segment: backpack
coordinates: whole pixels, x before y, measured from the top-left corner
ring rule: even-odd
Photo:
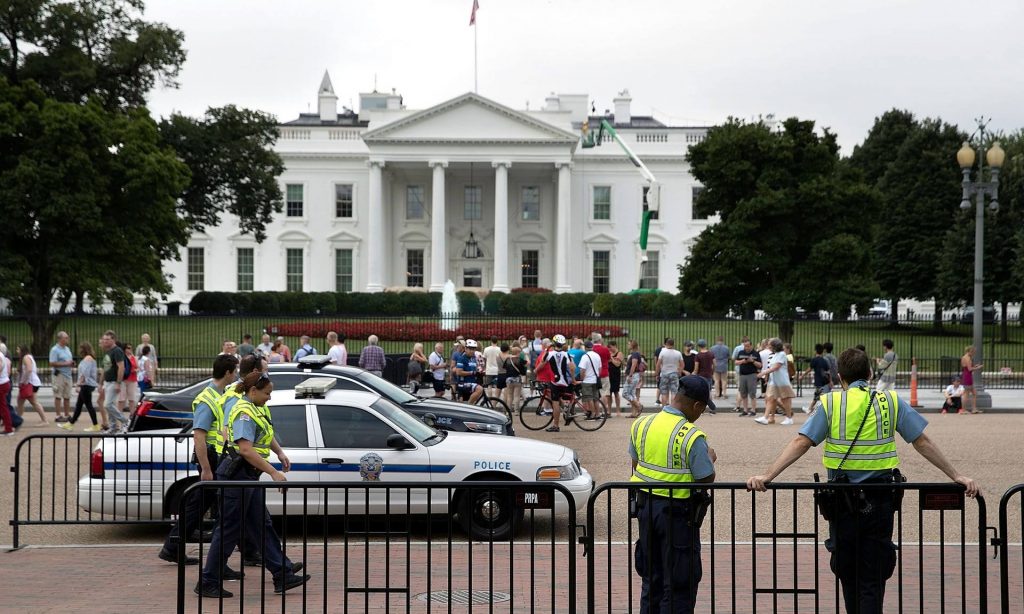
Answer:
[[[644,373],[647,369],[647,363],[645,357],[641,353],[638,366],[636,373]]]
[[[789,361],[787,358],[787,366],[788,374],[791,379],[795,377],[797,373],[797,370],[795,365],[795,361]]]
[[[538,356],[534,370],[536,375],[545,374],[545,375],[551,372],[551,367],[547,360],[549,353],[548,351],[544,351]]]
[[[132,364],[130,359],[127,353],[123,351],[122,347],[124,368],[124,373],[123,378],[126,379],[133,374]]]

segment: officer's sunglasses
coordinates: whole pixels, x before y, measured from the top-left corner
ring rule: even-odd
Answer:
[[[254,387],[261,390],[266,387],[266,384],[270,382],[269,374],[263,372],[254,384]]]

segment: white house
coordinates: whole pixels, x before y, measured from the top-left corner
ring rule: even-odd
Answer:
[[[282,125],[276,148],[287,166],[280,179],[286,209],[268,224],[268,238],[261,244],[237,230],[236,220],[227,215],[220,226],[194,235],[178,261],[165,262],[165,271],[173,275],[173,300],[187,301],[199,290],[378,291],[401,288],[439,290],[449,278],[459,287],[506,291],[519,287],[544,287],[560,292],[625,292],[640,286],[675,291],[678,277],[676,266],[684,261],[692,241],[710,221],[695,217],[692,198],[699,189],[684,158],[689,146],[703,139],[707,128],[667,126],[649,116],[631,116],[629,92],[624,90],[614,101],[614,112],[591,116],[587,94],[549,96],[541,110],[516,110],[472,92],[419,111],[406,108],[397,93],[361,93],[359,112],[339,108],[332,84],[326,72],[318,92],[318,113],[306,113]],[[590,149],[581,148],[581,126],[586,122],[594,129],[606,118],[662,183],[660,217],[651,225],[645,278],[639,280],[639,236],[645,180],[612,139]]]

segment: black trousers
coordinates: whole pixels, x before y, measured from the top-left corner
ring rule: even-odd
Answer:
[[[77,398],[73,415],[70,420],[70,424],[74,424],[80,416],[82,408],[86,408],[94,425],[98,424],[95,409],[92,402],[92,394],[96,387],[83,384],[80,388]]]
[[[864,501],[870,505],[870,511],[839,510],[830,526],[831,536],[826,545],[831,553],[830,567],[841,583],[847,614],[879,614],[883,612],[885,584],[893,574],[896,562],[896,547],[892,541],[896,505],[891,492],[880,491],[876,492],[864,491]]]
[[[634,564],[642,580],[640,614],[691,614],[694,610],[698,588],[702,575],[701,549],[698,528],[689,526],[690,504],[686,500],[672,499],[640,493],[638,497],[637,514],[639,525],[639,536],[634,552]]]

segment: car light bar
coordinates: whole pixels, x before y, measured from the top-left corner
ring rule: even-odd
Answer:
[[[316,354],[318,355],[312,355],[304,356],[296,361],[300,368],[319,368],[331,364],[331,360],[328,356]]]
[[[332,377],[314,377],[305,380],[294,387],[296,398],[308,398],[312,397],[319,398],[323,398],[329,390],[333,388],[337,380]]]

